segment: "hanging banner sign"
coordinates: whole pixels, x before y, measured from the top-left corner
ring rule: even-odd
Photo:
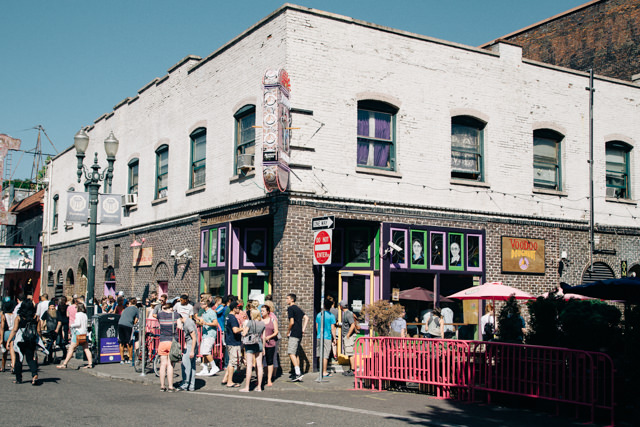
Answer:
[[[89,193],[85,192],[73,192],[69,191],[67,194],[67,205],[65,221],[70,223],[77,222],[86,224],[88,222],[89,214]]]
[[[121,207],[122,199],[122,195],[118,194],[101,194],[99,197],[99,222],[103,224],[114,224],[121,225],[121,217],[122,211]]]
[[[269,193],[277,190],[283,192],[288,189],[289,176],[290,171],[289,166],[291,119],[289,95],[290,91],[290,80],[286,70],[280,69],[279,71],[267,70],[263,78],[263,121],[262,125],[263,143],[262,148],[263,177],[266,189]]]

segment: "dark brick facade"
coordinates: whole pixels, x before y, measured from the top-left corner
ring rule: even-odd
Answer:
[[[524,58],[582,71],[593,69],[596,74],[630,81],[633,75],[640,73],[640,2],[636,0],[600,0],[589,2],[573,11],[562,14],[503,37],[503,39],[522,46]]]

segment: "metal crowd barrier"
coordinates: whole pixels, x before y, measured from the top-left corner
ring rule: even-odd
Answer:
[[[499,393],[547,400],[559,403],[565,403],[590,409],[591,422],[595,421],[596,409],[609,411],[612,426],[614,422],[614,366],[611,358],[607,354],[560,348],[491,342],[412,338],[381,337],[360,337],[355,343],[355,388],[360,389],[384,390],[398,383],[417,383],[425,391],[431,392],[437,398],[475,400],[479,392],[486,393],[487,401],[491,404],[491,393]]]

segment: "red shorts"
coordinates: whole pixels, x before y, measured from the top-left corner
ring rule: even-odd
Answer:
[[[165,342],[160,342],[158,348],[158,354],[162,356],[166,356],[169,355],[172,343],[171,341],[163,341]]]

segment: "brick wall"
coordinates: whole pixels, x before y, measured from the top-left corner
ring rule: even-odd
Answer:
[[[523,57],[547,63],[583,71],[593,68],[596,74],[630,81],[633,75],[640,73],[640,3],[636,0],[605,0],[593,3],[586,7],[506,38],[505,39],[523,46]]]

